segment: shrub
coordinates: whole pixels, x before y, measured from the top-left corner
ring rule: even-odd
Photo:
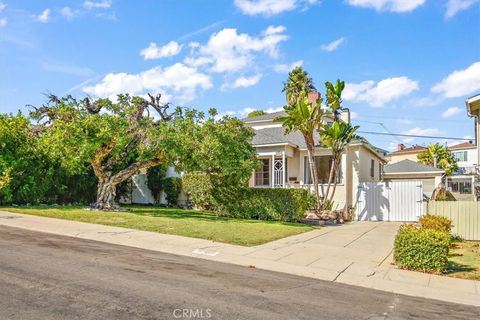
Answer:
[[[214,187],[212,181],[211,176],[205,173],[187,173],[182,176],[182,183],[183,189],[188,195],[190,200],[195,207],[203,209],[213,209],[213,201],[212,194]]]
[[[213,195],[215,202],[216,210],[223,214],[231,217],[253,219],[288,221],[298,221],[303,218],[306,211],[315,205],[315,198],[311,193],[303,189],[289,189],[257,188],[224,188],[216,191]]]
[[[151,192],[157,205],[160,201],[160,194],[164,187],[163,184],[163,179],[164,181],[166,175],[167,169],[165,165],[158,165],[160,166],[152,167],[147,169],[147,185]]]
[[[432,229],[418,228],[412,225],[402,225],[396,236],[394,244],[394,260],[400,267],[411,270],[417,270],[425,272],[440,272],[444,271],[447,265],[450,240],[449,234]]]
[[[163,185],[166,198],[168,205],[172,206],[176,206],[178,201],[178,198],[182,189],[182,179],[177,177],[167,177],[162,180],[162,185]]]
[[[450,234],[452,226],[452,221],[449,219],[445,217],[432,215],[431,214],[427,214],[427,215],[422,216],[419,220],[421,227],[427,229],[431,229]]]

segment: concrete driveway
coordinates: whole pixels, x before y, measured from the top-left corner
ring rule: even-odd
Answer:
[[[247,256],[271,259],[278,262],[302,266],[318,268],[333,271],[339,275],[345,271],[367,275],[374,273],[381,269],[391,268],[393,242],[397,231],[401,223],[395,222],[354,222],[339,226],[328,226],[315,231],[286,238],[256,247],[258,249]]]

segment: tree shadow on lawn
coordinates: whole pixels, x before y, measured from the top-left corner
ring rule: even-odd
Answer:
[[[446,274],[450,275],[454,275],[458,273],[469,272],[477,271],[475,270],[477,269],[468,265],[459,263],[452,261],[448,261],[447,267],[446,270]],[[455,257],[462,256],[461,254],[449,254],[449,257]]]

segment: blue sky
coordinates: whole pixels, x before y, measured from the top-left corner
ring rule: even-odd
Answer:
[[[142,95],[148,92],[161,92],[170,102],[203,110],[215,106],[220,113],[243,117],[250,109],[276,110],[285,104],[281,90],[289,69],[300,64],[311,74],[319,91],[324,92],[324,81],[345,80],[344,104],[352,111],[354,123],[360,125],[363,131],[389,132],[466,138],[474,136],[473,120],[467,117],[464,99],[480,92],[480,0],[311,0],[151,1],[102,0],[82,1],[17,1],[1,0],[0,5],[0,112],[28,111],[27,104],[40,104],[45,101],[44,93],[49,92],[59,95],[72,94],[77,97],[114,97],[119,91]],[[428,139],[364,135],[375,145],[392,150],[399,142],[425,144],[433,141]]]

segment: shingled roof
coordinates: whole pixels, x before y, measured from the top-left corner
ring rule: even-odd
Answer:
[[[261,145],[284,144],[290,144],[301,149],[307,148],[302,134],[297,131],[285,135],[285,128],[281,127],[270,127],[266,128],[255,130],[255,135],[252,141],[252,145],[257,146]],[[315,143],[318,144],[319,138],[318,134],[315,132]]]
[[[392,164],[388,164],[384,166],[384,173],[387,174],[413,173],[443,173],[444,171],[443,169],[437,168],[419,163],[411,160],[406,159]]]
[[[422,146],[416,145],[412,145],[414,146],[410,147],[395,151],[388,154],[388,156],[400,155],[405,154],[412,154],[419,153],[427,149],[427,148]]]
[[[470,142],[464,142],[462,143],[450,146],[449,149],[452,150],[469,149],[477,147],[472,143]]]

